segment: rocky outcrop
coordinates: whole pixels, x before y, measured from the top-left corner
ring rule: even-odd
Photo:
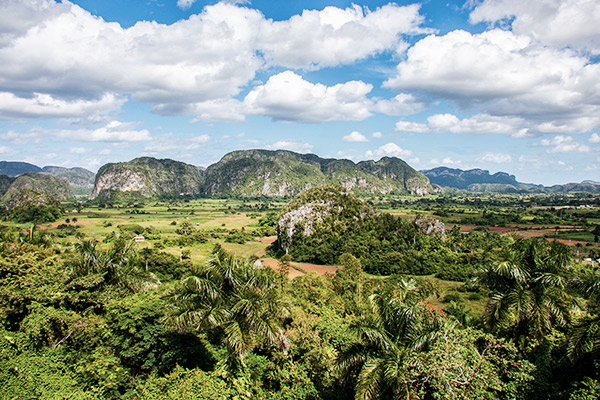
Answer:
[[[195,197],[200,195],[203,179],[201,170],[195,166],[181,162],[168,159],[157,159],[149,157],[141,157],[128,162],[107,164],[100,168],[96,176],[94,188],[91,198],[98,198],[109,199],[118,198],[124,195],[137,196],[148,198],[155,197],[173,197],[190,196]]]
[[[34,197],[45,199],[52,199],[59,202],[73,200],[73,196],[70,190],[70,187],[67,181],[48,174],[31,172],[27,172],[14,179],[2,197],[2,201],[6,203],[23,197],[20,193],[38,194]]]
[[[246,150],[228,153],[219,162],[208,167],[206,171],[203,195],[207,197],[240,197],[245,198],[264,197],[283,197],[294,196],[308,189],[325,185],[339,185],[357,194],[386,194],[391,193],[421,195],[431,193],[432,188],[427,178],[397,158],[385,158],[377,162],[371,161],[356,164],[350,160],[324,159],[312,154],[302,154],[281,150],[276,151],[262,150]]]

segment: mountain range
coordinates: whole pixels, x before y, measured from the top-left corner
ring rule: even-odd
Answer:
[[[33,164],[21,162],[0,161],[0,174],[10,177],[16,177],[25,173],[29,172],[50,174],[66,180],[73,188],[93,188],[94,184],[95,174],[87,169],[75,167],[76,168],[69,168],[54,166],[46,166],[42,168]]]
[[[454,192],[458,191],[504,193],[566,193],[577,192],[600,193],[600,184],[590,181],[545,187],[538,185],[518,182],[515,176],[502,172],[491,174],[488,170],[477,169],[465,170],[441,167],[418,172],[398,157],[385,157],[377,161],[363,161],[356,163],[351,160],[324,158],[311,154],[301,154],[284,150],[241,150],[228,153],[219,161],[206,169],[175,160],[140,157],[128,162],[110,163],[101,167],[97,174],[82,168],[68,168],[47,166],[42,168],[23,162],[0,162],[0,195],[6,195],[11,189],[25,187],[31,190],[46,190],[59,199],[73,198],[71,192],[105,200],[130,198],[218,197],[250,198],[269,197],[292,197],[308,189],[325,185],[339,185],[357,194],[366,195],[398,194],[419,196],[439,192]],[[55,186],[61,194],[52,190]]]

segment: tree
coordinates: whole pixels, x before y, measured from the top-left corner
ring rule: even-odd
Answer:
[[[415,280],[402,280],[369,297],[371,313],[354,327],[359,340],[339,356],[336,367],[341,370],[347,380],[356,375],[355,399],[394,398],[392,399],[409,398],[417,393],[418,389],[415,384],[418,372],[414,370],[414,365],[409,362],[414,352],[423,350],[433,341],[446,325],[451,324],[441,310],[420,299]]]
[[[565,289],[567,284],[567,269],[571,261],[569,248],[556,241],[549,243],[544,240],[518,238],[510,247],[505,250],[503,255],[505,260],[487,269],[484,273],[482,282],[490,287],[494,292],[485,309],[483,316],[485,326],[489,331],[502,333],[519,340],[524,344],[523,339],[527,337],[541,341],[555,327],[565,327],[570,319],[570,309],[574,304],[574,300]]]
[[[228,351],[228,367],[234,369],[243,366],[243,358],[247,352],[260,345],[273,345],[286,352],[287,342],[281,327],[281,321],[288,313],[278,294],[275,272],[269,269],[255,268],[252,262],[239,260],[225,251],[217,245],[204,267],[194,266],[191,275],[183,279],[175,290],[174,300],[176,309],[170,320],[181,330],[203,331],[208,330],[220,335]]]

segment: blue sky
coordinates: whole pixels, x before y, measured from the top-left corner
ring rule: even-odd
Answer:
[[[513,173],[520,181],[547,185],[600,179],[600,23],[600,2],[593,0],[490,0],[397,2],[297,1],[91,0],[0,0],[0,159],[31,162],[37,165],[81,166],[95,171],[105,163],[129,160],[142,155],[183,161],[205,167],[232,150],[256,148],[283,149],[357,161],[392,156],[400,157],[418,170],[444,166],[466,169],[477,168]]]

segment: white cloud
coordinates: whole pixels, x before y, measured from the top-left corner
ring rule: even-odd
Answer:
[[[405,150],[396,144],[392,142],[390,142],[374,150],[370,150],[366,152],[365,156],[369,159],[379,159],[383,157],[394,157],[403,158],[412,156],[413,152],[409,150]]]
[[[533,45],[529,38],[500,30],[490,30],[477,35],[458,29],[443,36],[429,36],[421,40],[408,50],[407,58],[397,66],[397,75],[385,82],[384,86],[400,90],[423,90],[442,97],[458,100],[469,104],[485,102],[497,98],[542,91],[551,88],[557,90],[576,73],[581,72],[586,64],[586,59],[574,56],[571,52],[551,49]]]
[[[501,164],[508,163],[512,162],[512,158],[511,155],[502,153],[491,153],[489,152],[484,155],[476,160],[478,162],[484,162]]]
[[[251,80],[263,62],[256,53],[256,36],[265,20],[261,13],[255,10],[224,3],[207,6],[202,13],[168,25],[142,21],[127,29],[94,16],[74,4],[66,2],[62,4],[47,1],[42,9],[36,1],[23,1],[19,8],[13,4],[7,9],[5,2],[0,3],[0,15],[9,11],[15,26],[32,18],[37,21],[36,29],[16,32],[17,38],[8,42],[0,42],[0,53],[3,61],[0,65],[0,91],[10,87],[13,93],[40,93],[56,98],[60,95],[72,99],[99,98],[106,93],[131,94],[134,99],[165,107],[225,98],[238,94],[241,87]]]
[[[419,112],[425,109],[425,105],[414,96],[410,94],[402,93],[389,100],[377,100],[373,107],[373,111],[393,116],[400,116],[414,114]]]
[[[546,44],[556,46],[567,46],[590,51],[596,54],[600,53],[600,3],[593,0],[538,0],[532,1],[510,0],[483,0],[473,11],[470,15],[471,22],[476,23],[482,22],[497,23],[504,25],[510,24],[514,33],[522,35],[528,35]]]
[[[56,118],[79,117],[84,116],[89,117],[107,114],[116,110],[120,109],[126,99],[111,93],[104,93],[97,99],[82,99],[66,100],[58,98],[48,94],[34,93],[29,98],[18,97],[11,93],[7,92],[0,92],[0,119],[52,118]]]
[[[558,135],[551,139],[542,139],[540,142],[541,145],[545,147],[550,147],[547,151],[550,153],[585,153],[590,152],[590,148],[576,141],[570,136]]]
[[[415,133],[429,133],[430,131],[429,127],[425,124],[421,123],[405,121],[398,121],[395,126],[395,130],[397,131]]]
[[[281,140],[273,144],[265,146],[266,149],[277,150],[287,150],[299,153],[311,153],[313,146],[307,143],[301,143],[295,140]]]
[[[8,155],[13,154],[15,153],[14,149],[11,148],[6,146],[0,146],[0,154],[4,155]]]
[[[203,134],[190,139],[190,142],[200,144],[205,144],[207,143],[211,140],[210,136],[206,134]]]
[[[141,130],[134,129],[137,124],[133,123],[125,123],[118,121],[112,121],[105,126],[95,129],[58,130],[56,131],[47,131],[48,134],[56,136],[65,139],[89,142],[96,142],[100,141],[113,142],[124,142],[147,141],[152,140],[149,131],[145,129]]]
[[[431,160],[429,164],[436,167],[440,166],[444,166],[450,168],[455,168],[464,169],[462,160],[453,160],[449,157],[446,157],[442,159],[441,160],[436,158]]]
[[[305,11],[284,21],[267,20],[260,11],[235,4],[244,2],[226,1],[204,7],[201,13],[168,25],[141,20],[128,29],[95,16],[73,3],[48,0],[5,0],[0,3],[0,94],[0,118],[8,119],[38,117],[78,117],[91,114],[104,114],[120,108],[128,95],[135,100],[152,104],[152,111],[164,115],[196,115],[196,120],[243,121],[243,105],[234,99],[246,85],[254,80],[257,71],[271,65],[293,68],[320,68],[347,64],[386,51],[393,51],[406,46],[401,36],[431,32],[420,27],[424,20],[418,5],[400,6],[389,4],[372,11],[355,6],[345,9],[327,7],[320,11]],[[363,104],[356,117],[350,117],[347,111],[327,118],[360,119],[370,115]],[[361,82],[342,84],[349,91],[356,89],[362,94],[365,84]],[[397,112],[400,105],[381,103],[381,109]],[[189,8],[196,0],[177,0],[178,7]]]
[[[470,118],[460,119],[454,115],[450,114],[436,114],[431,116],[427,119],[430,129],[439,132],[447,131],[459,134],[508,134],[517,137],[522,137],[527,136],[528,129],[524,127],[524,122],[521,118],[501,116],[493,116],[486,114],[478,114]]]
[[[355,131],[353,131],[348,135],[343,137],[342,140],[346,142],[367,142],[369,141],[364,135],[359,132]]]
[[[600,143],[600,134],[596,133],[592,133],[591,137],[587,140],[591,143]]]
[[[177,0],[177,6],[182,9],[189,9],[193,4],[197,0]]]
[[[89,150],[89,149],[82,147],[72,147],[70,148],[69,149],[69,153],[76,154],[84,154],[90,151]]]
[[[370,116],[369,108],[371,101],[365,97],[372,89],[372,85],[359,81],[352,81],[332,86],[326,86],[320,83],[314,84],[305,80],[300,76],[291,71],[285,71],[269,78],[268,82],[252,89],[244,99],[244,104],[247,113],[269,116],[275,120],[279,120],[312,123],[340,120],[362,120]]]
[[[28,132],[21,132],[9,131],[5,133],[0,134],[0,140],[2,140],[14,144],[24,144],[39,143],[44,136],[42,133],[37,130],[32,130]]]
[[[151,142],[147,144],[143,149],[151,154],[158,154],[169,151],[175,151],[180,152],[199,149],[201,148],[211,141],[211,137],[206,134],[199,135],[189,139],[185,139],[176,136],[171,133],[167,133],[153,138]]]
[[[526,36],[520,36],[508,31],[495,29],[478,34],[457,30],[442,36],[427,36],[408,50],[406,59],[398,64],[397,73],[385,82],[384,86],[400,91],[412,90],[453,101],[463,108],[483,107],[481,114],[501,118],[520,118],[525,128],[530,128],[530,134],[545,133],[578,133],[587,132],[600,127],[600,66],[568,49],[557,49],[543,46]],[[486,129],[505,128],[490,125]]]
[[[372,133],[372,137],[377,139],[382,138],[384,137],[382,136],[384,136],[382,132],[377,131]]]
[[[348,8],[327,7],[320,11],[314,10],[304,10],[302,14],[294,16],[288,20],[265,23],[262,27],[259,45],[269,63],[290,68],[300,68],[309,69],[334,66],[350,63],[387,50],[407,47],[401,38],[402,34],[420,34],[432,31],[420,27],[425,18],[419,14],[419,5],[400,6],[391,3],[371,12],[356,5]]]

